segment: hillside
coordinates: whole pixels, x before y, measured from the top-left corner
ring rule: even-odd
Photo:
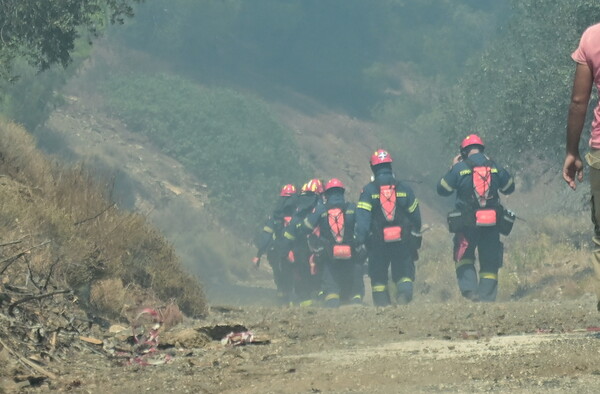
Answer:
[[[186,267],[205,285],[211,312],[200,319],[179,318],[177,326],[163,325],[150,353],[132,341],[131,331],[136,329],[136,318],[102,315],[69,334],[70,343],[52,344],[52,335],[43,336],[33,350],[17,345],[18,341],[0,343],[0,358],[9,366],[0,378],[0,387],[11,393],[20,387],[30,391],[83,390],[90,392],[124,391],[223,392],[478,392],[488,390],[499,392],[591,392],[598,382],[594,356],[598,327],[588,280],[586,219],[580,209],[559,211],[558,206],[585,199],[585,192],[568,195],[560,181],[549,169],[534,182],[521,176],[517,179],[519,192],[504,201],[522,216],[512,236],[505,239],[507,254],[500,280],[499,302],[494,304],[465,303],[457,293],[442,202],[433,197],[429,178],[415,179],[414,186],[422,201],[427,232],[418,267],[415,300],[411,305],[373,308],[367,295],[364,306],[336,310],[271,307],[273,286],[269,270],[252,271],[249,262],[255,248],[223,226],[207,208],[211,193],[203,181],[186,170],[184,166],[103,110],[103,104],[82,79],[74,79],[65,91],[66,104],[55,109],[46,125],[35,132],[45,150],[89,167],[110,186],[107,194],[123,211],[132,210],[161,229]],[[370,176],[366,158],[386,137],[372,124],[324,109],[310,100],[296,98],[288,103],[269,103],[282,121],[292,129],[303,160],[319,176],[341,176],[348,184],[348,195],[355,196]],[[66,306],[72,299],[57,294],[43,304],[52,317],[67,309],[69,316],[86,316],[85,311]],[[219,341],[230,331],[251,332],[257,342],[233,347]],[[154,245],[133,238],[135,226],[131,226],[117,238],[139,245],[141,251]],[[1,301],[0,318],[10,320],[10,304]],[[95,294],[109,305],[111,300],[102,297],[115,291],[107,286]],[[37,367],[23,367],[17,362],[28,357],[38,362]],[[397,157],[398,168],[414,167],[417,162],[405,162]],[[85,239],[90,243],[102,238],[101,232]],[[137,268],[142,270],[149,260],[140,259]],[[35,310],[25,309],[24,317],[35,316]],[[43,327],[59,330],[48,319]],[[28,324],[21,323],[21,335],[26,335]],[[14,338],[7,333],[0,332],[0,338]],[[156,260],[159,268],[165,260]]]

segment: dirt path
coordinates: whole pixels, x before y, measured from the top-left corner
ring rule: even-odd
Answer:
[[[580,300],[559,303],[523,302],[476,304],[462,302],[431,304],[417,302],[407,306],[382,308],[364,307],[343,307],[338,310],[262,307],[218,308],[204,321],[190,321],[185,324],[195,328],[224,324],[242,324],[262,339],[268,338],[271,343],[232,347],[213,341],[200,348],[178,347],[166,350],[174,356],[170,364],[154,366],[125,366],[101,356],[89,353],[55,370],[60,376],[59,381],[30,390],[36,392],[73,389],[77,392],[108,393],[116,392],[237,393],[343,393],[402,392],[411,393],[452,392],[595,393],[600,382],[600,336],[595,330],[600,316],[594,311],[591,296]]]

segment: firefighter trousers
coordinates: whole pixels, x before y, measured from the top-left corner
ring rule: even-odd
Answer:
[[[339,306],[341,302],[354,303],[361,303],[364,292],[364,286],[362,276],[362,265],[357,264],[354,259],[344,260],[331,259],[324,260],[322,278],[322,288],[325,294],[325,306],[330,307],[335,307]]]
[[[389,276],[388,272],[391,267],[392,281],[396,284],[397,292],[397,301],[402,304],[410,302],[413,296],[413,283],[415,279],[415,252],[405,240],[400,241],[387,243],[381,242],[370,244],[368,252],[369,258],[368,266],[373,298],[373,302],[375,306],[385,306],[390,304],[389,291],[387,287]]]
[[[470,228],[461,233],[456,233],[454,237],[454,258],[458,285],[462,295],[466,298],[476,301],[493,302],[497,297],[498,273],[503,261],[503,246],[497,226],[477,227]],[[479,261],[479,276],[475,267],[476,253]]]

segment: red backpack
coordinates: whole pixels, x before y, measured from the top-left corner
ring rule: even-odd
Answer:
[[[352,256],[352,251],[350,245],[343,244],[344,236],[345,216],[344,211],[340,208],[330,208],[327,213],[328,224],[335,243],[333,246],[333,257],[336,259],[350,259]]]
[[[400,241],[402,237],[402,230],[401,226],[395,225],[389,226],[396,219],[396,207],[397,203],[396,184],[391,185],[380,185],[379,190],[379,199],[383,215],[387,223],[383,229],[383,238],[385,242],[393,242]]]
[[[496,208],[486,208],[487,202],[490,198],[490,191],[492,180],[492,172],[493,164],[488,160],[485,164],[476,166],[469,160],[465,160],[471,169],[472,173],[473,195],[475,214],[475,222],[477,226],[492,226],[496,224]]]

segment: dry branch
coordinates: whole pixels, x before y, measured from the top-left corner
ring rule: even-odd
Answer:
[[[59,294],[71,293],[71,290],[67,289],[64,290],[60,290],[49,293],[42,294],[38,295],[34,295],[28,296],[14,302],[10,305],[8,309],[8,313],[10,316],[14,316],[13,311],[16,306],[22,303],[28,302],[29,301],[36,300],[44,298],[53,296]]]
[[[93,220],[97,218],[110,209],[116,205],[116,203],[112,203],[97,214],[94,216],[89,218],[83,219],[74,223],[74,226],[77,226],[86,222],[89,221]]]
[[[0,275],[3,274],[6,269],[15,261],[19,258],[27,254],[32,250],[50,243],[50,241],[49,240],[42,243],[20,252],[16,254],[1,261],[0,260],[0,264],[5,264],[5,266],[0,269]]]
[[[55,374],[44,369],[38,365],[30,361],[11,348],[0,338],[0,344],[20,362],[25,365],[31,368],[37,372],[51,379],[55,380],[58,378]]]
[[[25,238],[29,237],[30,236],[26,236],[20,239],[3,243],[0,244],[0,247],[8,246],[21,243]]]

